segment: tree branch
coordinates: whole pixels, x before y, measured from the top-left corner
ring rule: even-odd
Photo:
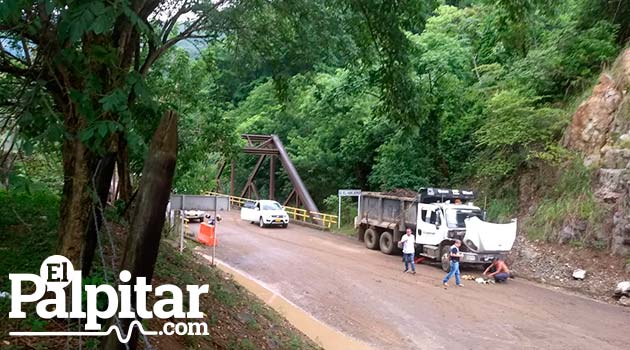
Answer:
[[[14,76],[23,77],[28,77],[32,75],[29,69],[20,67],[11,61],[16,61],[21,64],[27,64],[25,62],[3,49],[0,52],[0,71]]]
[[[32,62],[30,53],[27,41],[23,38],[22,37],[21,42],[24,54],[25,60],[25,62],[29,67],[32,66]]]

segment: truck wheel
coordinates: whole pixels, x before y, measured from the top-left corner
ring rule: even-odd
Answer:
[[[390,255],[394,253],[395,244],[394,243],[392,235],[389,231],[384,231],[381,235],[379,241],[380,249],[382,253]]]
[[[375,250],[379,248],[379,239],[378,234],[374,229],[370,228],[365,231],[364,241],[365,241],[366,248]]]
[[[444,272],[449,272],[450,268],[450,253],[449,255],[450,250],[450,246],[446,245],[442,247],[441,252],[441,266]]]

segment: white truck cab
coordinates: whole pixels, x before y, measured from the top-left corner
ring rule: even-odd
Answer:
[[[493,224],[484,221],[484,211],[472,204],[453,204],[447,202],[443,203],[418,203],[418,212],[416,230],[416,244],[426,248],[441,247],[439,254],[444,265],[448,265],[448,246],[443,243],[460,239],[463,244],[461,249],[463,254],[462,262],[469,263],[486,263],[498,255],[508,253],[511,249],[516,236],[516,221],[506,224]],[[421,255],[428,254],[433,257],[439,252],[427,252],[423,249]]]
[[[248,201],[244,203],[240,213],[241,219],[254,223],[258,223],[261,228],[273,225],[281,226],[285,229],[288,225],[289,221],[289,216],[283,208],[278,202],[271,200],[259,200],[257,201]]]

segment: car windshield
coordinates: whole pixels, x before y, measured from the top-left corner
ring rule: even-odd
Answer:
[[[472,217],[478,217],[479,219],[483,219],[483,215],[481,211],[477,209],[446,209],[446,216],[447,226],[450,228],[465,228],[465,219]]]
[[[265,210],[281,210],[282,208],[279,203],[273,202],[269,202],[271,203],[263,203],[262,205],[262,209]]]

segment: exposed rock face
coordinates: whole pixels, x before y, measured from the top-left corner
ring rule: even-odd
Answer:
[[[581,152],[584,156],[585,165],[598,168],[594,185],[595,195],[610,210],[602,219],[605,223],[608,231],[597,235],[608,239],[613,253],[623,255],[630,255],[630,96],[628,92],[630,85],[630,48],[623,52],[615,63],[610,74],[602,74],[591,96],[579,106],[565,135],[563,142],[565,147]],[[574,233],[569,227],[564,234],[568,239]]]
[[[592,95],[584,102],[579,106],[573,117],[571,125],[565,137],[564,142],[565,147],[575,150],[583,152],[588,159],[592,162],[598,161],[600,157],[600,150],[606,143],[608,135],[616,112],[622,99],[622,93],[617,89],[615,81],[608,74],[602,74],[597,85],[594,89]]]

